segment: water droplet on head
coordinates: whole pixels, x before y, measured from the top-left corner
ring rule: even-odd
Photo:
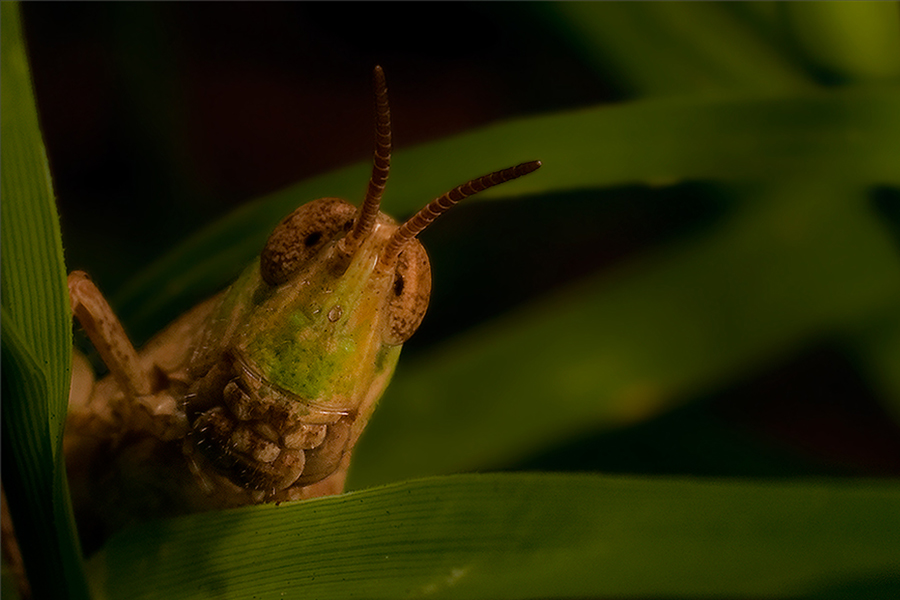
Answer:
[[[342,307],[339,305],[335,305],[328,313],[327,317],[330,322],[336,322],[342,315]]]

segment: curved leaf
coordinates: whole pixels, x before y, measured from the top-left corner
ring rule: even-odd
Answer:
[[[850,329],[865,315],[878,314],[900,304],[900,260],[892,240],[855,191],[827,182],[801,184],[749,194],[740,212],[708,234],[664,248],[610,274],[599,275],[453,338],[412,361],[400,360],[398,370],[355,453],[350,483],[357,488],[404,478],[498,467],[577,434],[605,430],[640,420],[786,356],[825,334]]]
[[[2,184],[2,242],[3,388],[3,468],[4,485],[32,588],[37,597],[76,598],[87,596],[68,495],[60,442],[65,419],[71,355],[71,329],[60,233],[45,152],[40,134],[17,4],[2,3],[2,83],[0,87],[0,114],[2,146],[0,177]]]
[[[703,91],[744,90],[753,91],[792,92],[813,89],[809,75],[765,36],[756,30],[749,19],[741,19],[731,6],[721,3],[674,3],[658,4],[611,2],[602,4],[568,2],[540,5],[542,9],[570,43],[578,46],[582,53],[602,72],[608,72],[627,89],[643,96]]]
[[[634,183],[662,184],[696,179],[731,182],[770,181],[806,176],[853,182],[900,183],[900,168],[894,157],[900,155],[900,89],[866,90],[854,89],[783,97],[697,97],[636,102],[617,106],[604,106],[507,122],[395,154],[384,210],[400,218],[419,208],[429,199],[474,175],[534,158],[542,160],[545,166],[536,173],[482,194],[493,198]],[[321,196],[359,197],[368,177],[369,165],[361,164],[315,178],[250,204],[205,229],[155,263],[114,295],[114,303],[123,319],[134,327],[151,320],[157,327],[235,276],[258,252],[274,225],[300,204]],[[444,157],[454,157],[449,168]]]
[[[149,524],[116,537],[90,562],[98,598],[227,598],[231,600],[279,598],[433,598],[758,597],[790,597],[881,585],[883,590],[900,591],[900,487],[896,483],[796,482],[726,482],[521,474],[517,475],[474,475],[428,479],[289,505],[256,507]]]

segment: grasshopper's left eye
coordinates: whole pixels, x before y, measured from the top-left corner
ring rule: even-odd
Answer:
[[[337,198],[323,198],[308,203],[298,208],[281,222],[272,233],[262,251],[260,258],[261,277],[269,285],[279,285],[286,282],[317,254],[322,247],[341,233],[348,231],[352,227],[356,208],[347,202]]]
[[[425,314],[429,301],[431,289],[431,273],[430,264],[426,251],[416,238],[407,242],[397,259],[393,275],[394,279],[386,301],[387,305],[385,331],[383,337],[387,344],[402,344],[417,330]]]
[[[431,287],[430,265],[425,250],[415,237],[438,217],[461,200],[489,188],[533,172],[541,166],[540,161],[532,161],[476,178],[449,191],[431,202],[397,228],[388,240],[379,257],[379,263],[384,270],[393,269],[394,276],[392,293],[388,299],[386,328],[383,337],[387,344],[403,344],[419,326],[427,308]]]

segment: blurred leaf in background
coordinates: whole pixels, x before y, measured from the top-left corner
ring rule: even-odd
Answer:
[[[477,174],[538,157],[542,171],[462,205],[422,237],[432,257],[435,288],[429,315],[405,349],[395,378],[356,452],[349,495],[282,507],[260,507],[191,517],[122,532],[87,563],[96,597],[504,597],[895,596],[900,586],[900,282],[900,9],[896,3],[599,3],[355,5],[352,9],[300,4],[24,6],[37,100],[58,192],[68,267],[92,272],[137,340],[145,340],[179,312],[220,288],[255,255],[273,225],[298,204],[328,194],[358,201],[365,186],[371,123],[367,74],[377,62],[387,69],[397,147],[385,210],[402,218],[445,189]]]

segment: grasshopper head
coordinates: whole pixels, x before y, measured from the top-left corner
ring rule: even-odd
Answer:
[[[362,430],[392,374],[402,344],[418,329],[427,308],[432,286],[428,256],[416,236],[438,216],[464,198],[538,169],[540,162],[530,162],[474,179],[438,197],[401,225],[380,211],[380,202],[388,176],[391,152],[390,116],[383,72],[376,66],[376,146],[373,170],[365,199],[358,209],[339,198],[321,198],[297,208],[274,229],[258,260],[226,293],[190,368],[198,378],[186,403],[198,446],[234,484],[272,494],[291,487],[309,485],[336,470]]]
[[[246,343],[246,351],[257,364],[276,365],[283,356],[290,363],[271,372],[269,377],[291,390],[303,390],[310,399],[321,398],[328,405],[334,404],[323,396],[359,397],[380,371],[386,355],[406,341],[419,328],[427,308],[431,289],[431,272],[427,254],[416,236],[438,216],[464,198],[538,169],[540,162],[526,163],[472,180],[439,197],[401,225],[380,211],[380,203],[388,177],[391,157],[391,127],[386,85],[382,69],[375,67],[376,114],[376,144],[372,172],[365,199],[358,209],[340,198],[323,198],[299,207],[276,227],[260,255],[259,277],[270,290],[271,299],[266,301],[259,320],[249,330],[255,339]],[[372,365],[376,368],[371,374],[361,372]],[[296,366],[300,359],[307,367]]]

